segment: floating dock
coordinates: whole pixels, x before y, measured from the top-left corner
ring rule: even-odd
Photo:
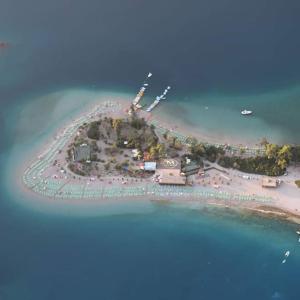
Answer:
[[[148,81],[151,76],[152,78],[152,73],[149,72],[144,82],[135,98],[132,103],[135,106],[137,106],[144,95],[145,92],[148,86],[149,86]]]
[[[165,100],[166,98],[167,93],[168,93],[171,88],[172,87],[168,86],[161,95],[156,97],[155,101],[146,109],[147,112],[151,112],[160,102],[161,100]]]

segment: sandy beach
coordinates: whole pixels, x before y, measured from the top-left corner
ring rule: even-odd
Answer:
[[[97,179],[85,178],[66,172],[60,173],[62,165],[53,166],[49,162],[54,160],[63,161],[63,154],[67,144],[60,144],[58,149],[55,145],[64,139],[66,141],[75,134],[80,122],[95,118],[100,114],[109,113],[110,116],[117,117],[123,116],[131,103],[120,99],[95,105],[91,105],[71,120],[67,120],[64,126],[58,130],[50,140],[38,149],[19,166],[15,180],[21,194],[27,195],[23,198],[30,198],[33,205],[38,205],[40,210],[44,205],[54,210],[58,207],[64,212],[80,210],[95,211],[110,207],[130,203],[134,206],[138,206],[149,209],[153,209],[153,203],[158,203],[163,200],[170,204],[177,204],[192,208],[208,205],[247,212],[262,214],[266,216],[277,217],[298,222],[298,215],[300,219],[300,192],[294,183],[300,173],[300,167],[290,167],[287,175],[280,178],[282,184],[275,190],[261,188],[261,175],[248,175],[235,170],[223,169],[219,166],[215,166],[202,177],[196,175],[191,178],[193,186],[182,187],[170,186],[160,186],[153,182],[153,178],[144,179],[122,178],[116,176]],[[156,117],[154,112],[150,119],[160,123],[163,128],[180,132],[184,135],[191,132],[188,126],[171,125],[165,120],[161,121]],[[44,166],[39,166],[49,154],[51,149],[55,149],[48,162]],[[198,139],[206,140],[206,136],[197,136]],[[213,143],[213,136],[209,141]]]

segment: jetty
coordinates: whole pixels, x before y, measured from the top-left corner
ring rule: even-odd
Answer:
[[[165,100],[166,98],[167,93],[168,93],[171,88],[172,87],[168,86],[161,95],[157,96],[155,100],[146,110],[147,112],[151,112],[160,102],[161,100]]]
[[[139,103],[144,95],[144,94],[146,90],[149,85],[148,82],[149,78],[151,78],[153,74],[150,72],[149,72],[144,82],[143,81],[143,85],[140,87],[139,91],[133,101],[132,103],[136,108],[139,104]]]

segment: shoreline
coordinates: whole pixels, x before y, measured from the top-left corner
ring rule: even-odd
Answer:
[[[185,205],[189,205],[192,201],[196,201],[201,205],[217,206],[241,210],[248,210],[260,214],[269,214],[268,210],[261,209],[262,205],[258,200],[255,200],[255,196],[252,196],[250,205],[238,203],[233,204],[226,202],[222,203],[218,199],[218,195],[222,195],[222,193],[208,190],[203,191],[207,193],[211,193],[210,196],[204,197],[200,195],[196,196],[189,193],[183,196],[182,193],[178,199],[173,193],[166,194],[168,198],[173,198],[168,202],[175,203],[179,203]],[[92,198],[94,197],[80,199],[80,198],[63,199],[62,197],[56,196],[55,199],[63,200],[63,204],[74,206],[75,204],[79,206],[84,206],[90,203],[95,205],[95,203],[100,204],[122,203],[130,201],[131,202],[138,203],[137,199],[150,203],[153,201],[157,203],[165,198],[163,193],[162,195],[163,188],[158,195],[142,194],[124,196],[120,199],[116,196],[103,197],[102,199],[98,197]],[[23,178],[17,176],[20,180],[17,186],[26,195],[34,198],[45,199],[42,203],[49,202],[53,207],[53,198],[46,197],[38,195],[24,184]],[[274,201],[274,205],[268,206],[274,209],[281,209],[285,215],[291,216],[294,215],[294,219],[300,218],[300,214],[295,214],[288,209],[284,211],[284,207],[277,207],[279,201]],[[47,143],[37,149],[33,150],[33,152],[43,152],[54,142],[47,139]],[[28,161],[23,160],[23,164],[18,166],[18,173],[22,175],[25,170],[27,164],[28,167]],[[91,109],[91,104],[89,108],[82,111],[76,117],[72,117],[72,124],[76,118],[80,118],[80,116],[87,114]],[[58,136],[62,131],[66,130],[67,126],[71,124],[64,120],[64,126],[55,132]],[[125,100],[117,103],[122,110],[130,104]],[[32,163],[35,156],[31,152],[30,156],[31,156],[30,162]],[[194,199],[191,201],[186,201],[185,196]],[[225,197],[229,197],[229,194],[224,193]],[[186,128],[180,128],[183,132]],[[160,119],[155,117],[155,121]],[[282,216],[277,213],[277,217]],[[116,103],[115,101],[111,101],[112,103]],[[56,205],[59,201],[55,201]],[[94,103],[93,108],[96,107]],[[177,125],[176,129],[180,127]]]
[[[40,212],[45,212],[49,213],[49,209],[56,214],[77,214],[79,209],[79,215],[98,216],[100,212],[98,209],[102,209],[102,213],[100,215],[110,215],[124,213],[124,211],[120,210],[120,205],[132,205],[128,212],[131,213],[138,212],[138,210],[133,209],[137,204],[141,204],[142,207],[140,211],[144,213],[153,211],[154,207],[151,205],[169,205],[172,207],[176,207],[201,211],[201,209],[212,208],[220,209],[241,215],[258,216],[269,219],[279,220],[300,225],[300,214],[298,215],[288,210],[275,206],[265,204],[264,205],[254,202],[229,204],[229,203],[212,198],[211,199],[197,198],[182,199],[172,196],[161,196],[155,198],[152,194],[150,197],[146,195],[142,196],[136,196],[121,198],[73,199],[58,199],[54,203],[53,198],[47,197],[43,197],[29,189],[19,177],[18,184],[17,184],[19,192],[27,198],[31,197],[31,204]],[[103,209],[107,208],[107,206],[112,209],[103,214]],[[42,206],[39,207],[35,206],[38,204]],[[83,208],[86,208],[86,212],[84,212]],[[72,212],[69,209],[71,208]]]
[[[163,113],[155,116],[153,119],[160,123],[164,125],[164,127],[168,128],[174,131],[180,129],[181,134],[188,136],[192,134],[189,134],[193,131],[192,135],[196,138],[201,142],[209,143],[214,144],[220,144],[237,145],[235,146],[242,145],[245,147],[255,147],[259,144],[259,139],[255,142],[249,142],[249,141],[236,136],[234,137],[225,137],[219,132],[214,131],[213,133],[209,133],[208,130],[200,129],[197,125],[196,129],[191,125],[186,124],[180,120],[176,119],[176,126],[172,125],[173,121],[167,114]]]

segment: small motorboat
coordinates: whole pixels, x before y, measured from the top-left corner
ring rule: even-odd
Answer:
[[[247,116],[248,115],[252,115],[253,113],[253,111],[249,110],[244,110],[240,112],[242,113],[240,114]]]
[[[285,258],[282,262],[282,264],[285,264],[286,263],[286,259]]]
[[[286,251],[285,253],[285,257],[288,257],[290,255],[290,251]]]

